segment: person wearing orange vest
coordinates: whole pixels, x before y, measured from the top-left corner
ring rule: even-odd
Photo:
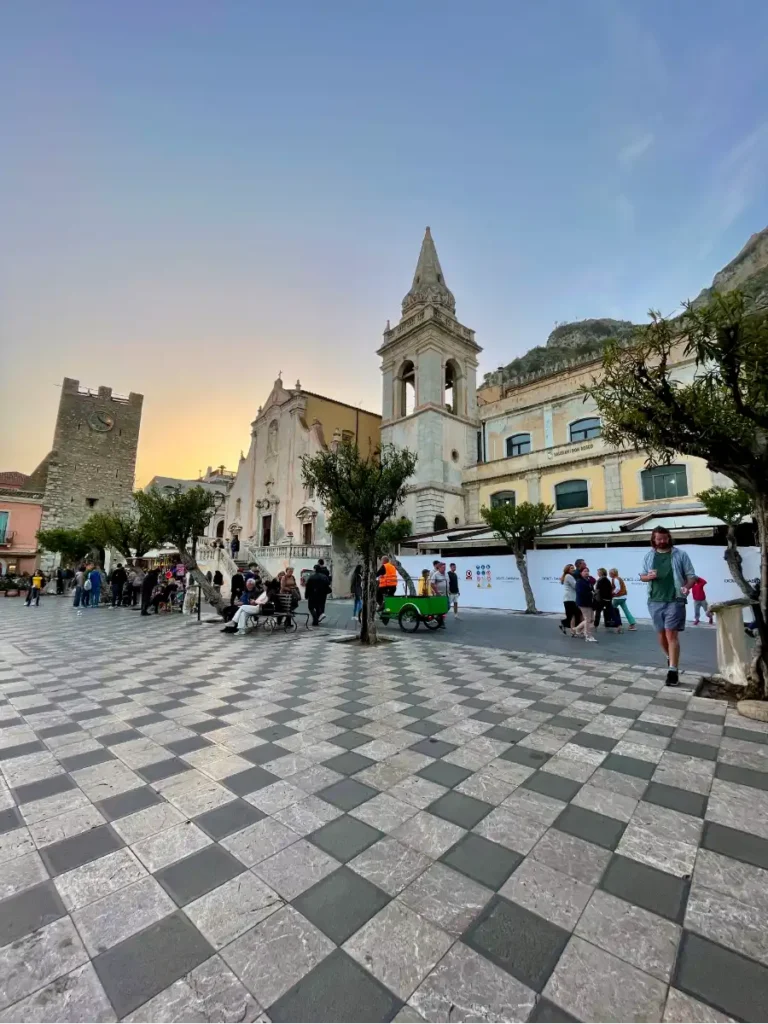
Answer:
[[[397,571],[395,567],[386,556],[382,559],[382,563],[377,572],[378,582],[377,603],[380,609],[383,607],[385,597],[395,595],[398,580]]]

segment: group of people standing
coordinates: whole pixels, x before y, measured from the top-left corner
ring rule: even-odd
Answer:
[[[706,580],[697,576],[688,553],[674,546],[670,530],[657,526],[651,533],[651,548],[644,558],[639,580],[648,585],[648,611],[657,633],[660,645],[667,659],[666,686],[677,686],[679,681],[680,633],[685,630],[688,593],[694,597],[694,625],[699,625],[702,611],[712,620],[705,594]],[[625,582],[616,569],[599,568],[597,578],[592,577],[584,559],[565,565],[561,579],[565,616],[560,623],[561,632],[596,642],[591,629],[597,627],[602,615],[606,627],[622,631],[620,613],[624,613],[630,630],[635,630],[635,620],[627,605],[627,590]]]

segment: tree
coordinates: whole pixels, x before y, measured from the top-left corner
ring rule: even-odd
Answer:
[[[526,550],[541,533],[554,512],[554,506],[538,503],[524,502],[518,505],[511,503],[489,508],[484,506],[480,511],[481,516],[486,523],[495,533],[513,552],[521,578],[526,601],[526,614],[537,614],[534,595],[529,581],[526,556]]]
[[[758,603],[755,612],[759,639],[751,671],[751,693],[768,697],[768,310],[748,306],[742,294],[735,292],[714,296],[709,303],[697,309],[688,303],[682,316],[672,320],[651,311],[649,324],[641,328],[628,348],[611,341],[604,355],[602,375],[585,390],[593,396],[603,420],[603,438],[617,449],[630,448],[647,452],[648,465],[670,464],[677,453],[702,458],[712,471],[726,475],[751,498],[761,553],[761,574]],[[676,380],[672,365],[680,355],[694,356],[697,370],[691,382]]]
[[[361,642],[371,646],[378,641],[375,616],[376,604],[376,563],[383,546],[392,542],[397,527],[385,526],[394,516],[407,495],[407,481],[414,472],[417,456],[409,450],[387,445],[364,457],[354,443],[342,443],[332,448],[321,451],[315,455],[302,457],[302,473],[304,485],[313,488],[326,509],[330,533],[344,536],[361,555],[363,563],[363,604]]]
[[[731,571],[733,578],[747,597],[755,603],[758,599],[758,588],[744,578],[742,567],[742,558],[737,546],[736,528],[746,518],[752,515],[754,503],[749,494],[739,488],[714,487],[696,494],[696,497],[701,501],[709,515],[722,521],[726,526],[726,549],[724,557]]]
[[[70,565],[77,563],[90,554],[93,545],[91,540],[80,528],[52,528],[45,530],[39,530],[36,535],[40,545],[46,551],[59,554],[63,564]]]
[[[132,564],[134,558],[140,558],[155,544],[150,526],[137,507],[133,511],[122,513],[96,513],[90,517],[84,525],[83,532],[96,545],[103,548],[113,548],[121,554],[128,564]]]
[[[166,487],[161,491],[155,487],[147,491],[137,491],[134,496],[140,518],[154,546],[169,543],[175,547],[185,567],[202,590],[208,602],[222,615],[227,605],[225,599],[209,582],[198,566],[196,558],[196,539],[203,534],[218,504],[218,496],[198,486],[185,491],[178,487]]]

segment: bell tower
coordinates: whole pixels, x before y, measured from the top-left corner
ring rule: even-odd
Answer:
[[[447,287],[429,226],[427,226],[411,288],[402,301],[402,318],[394,328],[388,322],[378,354],[382,357],[383,396],[381,442],[409,448],[418,454],[418,462],[403,512],[412,522],[415,533],[424,533],[466,522],[465,493],[462,483],[462,470],[476,462],[478,422],[476,400],[477,356],[481,350],[474,340],[474,332],[456,320],[454,295]]]

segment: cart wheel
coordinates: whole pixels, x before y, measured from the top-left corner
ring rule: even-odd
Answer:
[[[413,604],[407,604],[400,610],[398,618],[399,624],[401,629],[408,632],[414,632],[418,629],[421,618],[419,611]]]
[[[431,616],[424,618],[424,624],[427,629],[431,630],[435,630],[439,628],[439,619],[435,616]]]

